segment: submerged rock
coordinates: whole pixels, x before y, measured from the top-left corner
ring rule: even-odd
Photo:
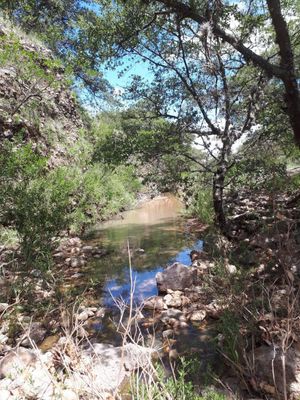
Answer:
[[[179,263],[175,263],[170,266],[163,271],[156,274],[156,280],[159,293],[167,293],[168,289],[175,290],[183,290],[188,287],[190,287],[196,283],[197,274],[197,270],[195,268],[189,267]]]

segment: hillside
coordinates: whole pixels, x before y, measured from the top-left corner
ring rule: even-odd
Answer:
[[[6,21],[0,19],[0,39],[1,43],[0,56],[0,135],[1,141],[6,139],[13,140],[16,136],[21,137],[23,141],[30,142],[38,149],[39,153],[49,158],[49,165],[58,165],[66,162],[70,158],[67,149],[78,140],[80,130],[84,125],[81,116],[81,111],[74,94],[70,88],[70,83],[68,74],[62,63],[53,56],[52,52],[35,38],[27,35]]]

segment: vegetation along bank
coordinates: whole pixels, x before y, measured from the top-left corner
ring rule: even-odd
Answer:
[[[0,7],[0,399],[143,399],[147,400],[298,399],[300,395],[299,310],[300,208],[299,175],[300,111],[299,76],[299,2],[277,0],[232,2],[155,0],[151,1],[27,1],[3,0]]]

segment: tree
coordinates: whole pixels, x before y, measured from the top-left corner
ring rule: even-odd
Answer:
[[[141,8],[139,3],[133,2],[116,9],[114,5],[106,11],[115,18],[110,23],[110,29],[104,14],[98,24],[109,33],[102,38],[103,45],[111,49],[112,55],[119,56],[132,54],[144,60],[151,66],[154,77],[152,82],[136,76],[129,91],[129,100],[146,99],[149,109],[158,116],[165,118],[173,123],[173,133],[182,136],[181,143],[194,141],[206,151],[208,160],[204,161],[182,147],[175,150],[197,165],[198,170],[210,173],[212,177],[213,201],[217,221],[223,232],[227,232],[226,218],[224,208],[224,193],[226,174],[234,164],[236,156],[233,152],[233,146],[250,132],[255,119],[255,107],[266,81],[263,74],[256,68],[246,66],[236,51],[216,37],[209,25],[203,25],[189,19],[182,19],[172,12],[166,12],[156,7],[151,9],[152,16],[151,23],[145,24],[150,18],[146,8]],[[134,26],[133,15],[141,29]]]
[[[300,99],[298,82],[299,72],[294,58],[298,55],[299,33],[297,21],[292,25],[288,20],[287,15],[290,9],[289,19],[299,16],[299,3],[294,0],[266,0],[266,3],[257,1],[229,2],[223,3],[217,0],[204,1],[196,0],[185,2],[177,0],[136,0],[113,2],[105,0],[88,0],[84,1],[74,0],[63,1],[27,0],[3,0],[0,7],[28,30],[40,33],[57,53],[73,65],[76,76],[82,81],[95,93],[105,89],[105,85],[99,74],[99,64],[108,56],[117,54],[124,49],[124,43],[138,41],[140,36],[152,25],[156,24],[159,18],[173,16],[177,19],[195,23],[202,27],[209,26],[213,36],[226,43],[239,54],[242,61],[257,66],[270,81],[272,77],[282,83],[284,91],[285,108],[296,143],[300,147]],[[253,31],[257,31],[266,48],[262,50],[256,47]]]
[[[293,47],[287,24],[282,11],[280,0],[266,0],[267,5],[271,20],[274,29],[276,40],[279,50],[279,63],[272,63],[269,59],[264,57],[258,53],[253,51],[243,43],[243,39],[228,33],[222,23],[221,15],[226,9],[221,2],[207,2],[206,7],[200,7],[193,3],[188,4],[175,0],[159,0],[166,8],[166,12],[173,12],[179,17],[183,19],[190,19],[201,24],[208,23],[211,27],[213,34],[218,38],[229,44],[242,55],[247,62],[251,61],[255,65],[265,72],[269,78],[274,77],[282,81],[284,85],[285,91],[286,112],[287,112],[297,145],[300,146],[300,93],[297,79],[299,78],[296,72]],[[251,15],[251,2],[247,13]]]
[[[53,52],[55,56],[60,58],[67,66],[69,70],[74,76],[73,85],[83,91],[83,86],[87,92],[89,100],[92,97],[101,100],[110,100],[111,96],[111,88],[108,82],[104,79],[102,74],[99,70],[99,60],[88,56],[89,51],[86,46],[86,40],[82,41],[78,41],[77,31],[87,31],[86,27],[93,18],[94,12],[89,7],[91,1],[69,0],[4,0],[0,2],[0,10],[27,33],[35,33]]]

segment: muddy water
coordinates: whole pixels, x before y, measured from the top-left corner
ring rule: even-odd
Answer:
[[[89,267],[89,279],[94,282],[101,282],[101,291],[102,303],[107,306],[114,306],[116,298],[121,298],[127,301],[130,293],[129,254],[131,261],[133,279],[135,283],[134,298],[137,303],[148,297],[157,293],[155,278],[156,273],[175,261],[190,265],[189,252],[193,249],[202,249],[202,241],[193,237],[186,231],[184,219],[182,217],[183,207],[179,200],[171,195],[158,196],[150,201],[146,202],[139,208],[123,213],[120,219],[107,222],[99,226],[90,234],[87,243],[105,248],[109,252],[106,256],[93,260]]]
[[[89,329],[97,338],[100,342],[107,342],[119,346],[122,342],[121,336],[116,330],[119,320],[119,314],[116,304],[116,300],[121,298],[127,303],[129,299],[130,293],[129,252],[132,268],[132,273],[134,284],[134,301],[138,304],[144,299],[157,293],[155,275],[169,265],[176,261],[190,266],[190,259],[189,255],[192,249],[202,250],[203,241],[189,233],[186,227],[186,221],[182,216],[183,206],[178,199],[171,195],[164,195],[142,204],[139,208],[123,213],[121,218],[101,224],[89,234],[85,243],[106,249],[108,254],[90,262],[85,273],[85,282],[90,281],[96,289],[97,299],[107,310],[104,318],[94,319],[90,321]],[[216,364],[216,354],[212,341],[214,334],[213,326],[202,323],[190,324],[188,328],[174,334],[172,347],[180,354],[196,354],[201,360],[201,370],[204,374],[209,365]],[[162,332],[155,326],[155,347],[163,350],[163,357],[168,358],[169,345],[162,337]],[[154,335],[150,334],[150,346]]]

